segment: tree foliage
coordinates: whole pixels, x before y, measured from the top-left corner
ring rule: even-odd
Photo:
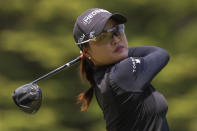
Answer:
[[[102,113],[95,100],[93,102],[87,112],[80,112],[79,105],[76,105],[76,97],[82,91],[88,88],[89,84],[81,82],[79,74],[78,64],[51,77],[40,82],[39,84],[43,92],[43,103],[40,111],[33,115],[28,115],[19,110],[14,104],[11,95],[16,88],[33,80],[59,66],[71,60],[79,55],[79,50],[74,43],[72,31],[76,17],[89,8],[103,8],[113,12],[119,12],[125,15],[128,19],[126,26],[126,32],[129,43],[129,46],[151,46],[153,45],[161,47],[167,50],[171,57],[170,61],[167,67],[153,80],[153,84],[168,99],[169,108],[167,117],[171,130],[176,131],[192,131],[197,130],[197,105],[196,101],[197,91],[197,85],[196,81],[197,75],[196,71],[197,63],[196,57],[197,53],[196,47],[197,37],[197,0],[183,0],[179,1],[173,0],[117,0],[110,1],[102,0],[97,1],[89,0],[85,1],[75,0],[58,0],[54,1],[44,0],[0,0],[0,100],[0,130],[7,131],[51,131],[55,130],[62,131],[105,131],[105,124]]]

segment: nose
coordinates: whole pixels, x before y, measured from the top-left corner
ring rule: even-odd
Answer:
[[[113,35],[112,43],[110,44],[114,45],[118,44],[117,43],[121,41],[120,37],[116,36],[118,35]]]

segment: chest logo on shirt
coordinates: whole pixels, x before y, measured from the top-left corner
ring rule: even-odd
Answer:
[[[133,70],[131,71],[136,72],[136,71],[137,64],[139,64],[141,63],[140,59],[136,59],[132,57],[129,58],[132,60],[132,68]]]

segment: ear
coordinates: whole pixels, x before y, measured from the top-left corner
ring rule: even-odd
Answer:
[[[88,58],[89,57],[91,57],[90,50],[89,52],[90,49],[85,47],[83,49],[82,47],[82,52],[84,56]]]

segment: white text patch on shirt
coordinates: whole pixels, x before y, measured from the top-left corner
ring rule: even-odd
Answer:
[[[136,71],[137,64],[139,64],[141,63],[140,59],[136,59],[132,57],[129,58],[132,60],[132,68],[133,70],[131,71],[136,72]]]

